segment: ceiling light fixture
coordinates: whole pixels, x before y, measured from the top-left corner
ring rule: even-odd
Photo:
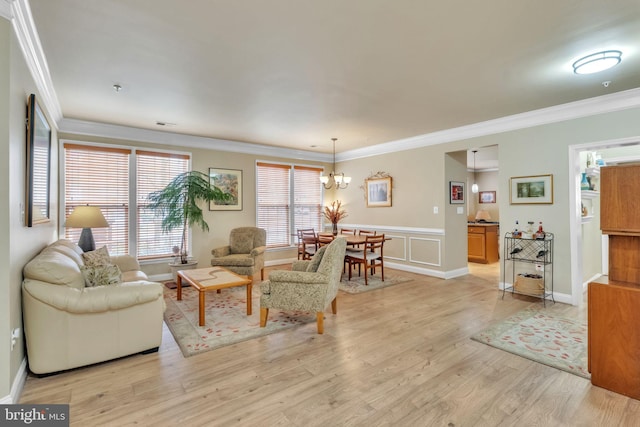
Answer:
[[[327,176],[321,175],[319,178],[325,189],[331,189],[335,182],[336,189],[344,189],[348,186],[351,181],[351,177],[345,176],[345,173],[335,174],[335,144],[338,138],[332,138],[333,144],[333,169],[331,173]]]
[[[474,182],[472,186],[472,192],[474,193],[478,193],[479,189],[478,185],[476,182],[476,156],[477,150],[473,150],[474,163],[473,164],[473,172]]]
[[[607,50],[588,55],[575,61],[573,64],[574,73],[579,74],[590,74],[599,72],[613,67],[621,62],[621,58],[622,52],[618,50]]]

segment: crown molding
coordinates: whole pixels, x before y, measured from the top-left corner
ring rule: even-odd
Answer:
[[[168,144],[172,145],[287,158],[331,162],[332,156],[321,153],[211,138],[201,137],[122,126],[82,121],[64,118],[51,78],[46,60],[32,16],[28,0],[0,0],[0,15],[11,20],[26,62],[40,95],[40,100],[59,131],[85,135]],[[336,154],[336,161],[344,161],[381,155],[521,129],[632,108],[640,106],[640,88],[629,90],[504,117],[487,121],[352,150]]]
[[[12,20],[13,19],[13,15],[12,8],[11,6],[14,0],[0,0],[0,17],[2,17],[8,20]]]
[[[389,142],[354,150],[346,151],[336,155],[336,161],[344,161],[386,154],[472,138],[495,134],[537,126],[632,108],[640,106],[640,88],[610,94],[559,105],[478,123]]]
[[[205,149],[248,154],[277,157],[299,160],[312,160],[322,162],[332,162],[332,154],[320,153],[272,146],[197,136],[138,128],[64,118],[58,124],[59,131],[63,133],[100,137],[123,140],[130,140],[175,146]]]
[[[12,23],[20,46],[27,65],[34,80],[39,94],[39,101],[44,107],[54,123],[55,127],[63,117],[59,102],[52,82],[48,66],[32,16],[28,0],[11,0],[13,16]]]

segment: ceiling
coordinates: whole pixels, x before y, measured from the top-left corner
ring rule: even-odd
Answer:
[[[29,0],[62,114],[66,118],[328,153],[332,151],[331,137],[338,137],[336,152],[356,149],[640,87],[640,2],[636,0],[547,0],[525,1],[501,0],[474,1],[364,0],[189,0]],[[593,75],[575,75],[570,68],[573,60],[602,49],[622,49],[624,61],[612,69]],[[119,93],[113,89],[114,83],[123,87]]]

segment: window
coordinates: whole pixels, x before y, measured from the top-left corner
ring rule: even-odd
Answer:
[[[134,254],[139,258],[167,257],[172,255],[172,247],[180,243],[179,231],[163,234],[160,225],[161,220],[146,208],[147,196],[150,192],[163,188],[170,180],[178,174],[188,170],[190,159],[188,155],[155,152],[122,148],[94,146],[64,143],[64,213],[67,218],[76,206],[87,204],[100,207],[109,225],[109,228],[96,228],[92,231],[97,247],[107,246],[111,255]],[[65,228],[65,238],[74,241],[78,241],[81,229]],[[135,161],[135,169],[131,166]]]
[[[127,149],[95,147],[72,144],[65,144],[65,186],[64,195],[65,219],[70,215],[76,206],[87,205],[98,206],[109,224],[109,228],[97,228],[91,229],[98,248],[106,244],[111,255],[120,255],[128,253],[129,248],[128,233],[129,198],[129,157],[132,151]],[[77,242],[82,230],[75,228],[65,228],[65,238]]]
[[[267,247],[288,246],[292,244],[291,238],[297,228],[313,228],[318,231],[322,228],[322,189],[319,179],[322,169],[313,167],[257,162],[257,226],[267,230]]]
[[[163,233],[161,227],[162,218],[156,216],[155,212],[148,209],[148,194],[162,189],[176,176],[188,170],[189,162],[189,157],[185,155],[144,151],[136,151],[137,189],[137,214],[136,218],[137,226],[137,253],[139,258],[164,257],[173,255],[172,247],[181,245],[181,229],[175,229],[168,233]]]

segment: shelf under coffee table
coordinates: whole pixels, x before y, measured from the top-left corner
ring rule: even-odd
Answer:
[[[197,289],[199,294],[199,326],[205,326],[205,292],[208,291],[246,285],[247,297],[247,315],[252,315],[252,279],[237,274],[222,267],[211,267],[206,268],[187,270],[179,270],[177,273],[177,300],[182,300],[182,281]]]

